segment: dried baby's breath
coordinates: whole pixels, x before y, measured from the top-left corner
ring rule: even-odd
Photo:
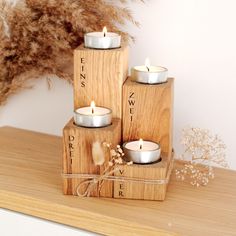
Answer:
[[[214,178],[214,174],[213,165],[215,165],[226,168],[228,167],[225,157],[225,151],[226,147],[222,140],[216,135],[212,135],[209,130],[197,128],[183,129],[183,134],[181,142],[184,147],[184,152],[179,159],[186,161],[184,165],[181,169],[176,169],[175,171],[177,179],[190,182],[190,184],[197,187],[208,184],[210,180]]]

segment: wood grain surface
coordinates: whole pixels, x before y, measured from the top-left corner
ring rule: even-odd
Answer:
[[[167,188],[168,184],[167,183],[159,184],[148,184],[129,181],[128,182],[114,181],[114,197],[117,198],[131,199],[152,200],[164,200],[165,198]],[[166,180],[168,171],[171,167],[169,164],[172,162],[168,162],[167,156],[162,156],[162,160],[156,163],[145,165],[137,165],[137,164],[121,166],[119,171],[114,173],[115,176],[119,176],[138,179],[151,180]],[[173,154],[171,158],[173,160]]]
[[[122,88],[123,84],[127,77],[128,69],[128,46],[123,46],[117,49],[106,50],[88,49],[82,45],[74,51],[74,108],[78,109],[76,108],[90,105],[91,101],[95,101],[97,106],[103,106],[112,109],[113,117],[118,118],[122,118]]]
[[[124,84],[123,89],[123,142],[141,139],[153,141],[160,143],[161,148],[164,155],[171,156],[172,149],[173,129],[173,86],[174,80],[171,78],[168,79],[168,82],[160,84],[153,85],[137,83],[132,81],[130,77],[129,77]]]
[[[62,138],[8,127],[0,128],[0,207],[20,212],[53,221],[72,226],[107,235],[148,235],[163,236],[178,235],[197,236],[201,235],[216,236],[221,236],[236,235],[236,190],[235,186],[236,172],[222,169],[216,169],[215,173],[216,177],[208,186],[200,188],[194,188],[187,184],[181,182],[177,182],[173,175],[169,186],[166,198],[164,202],[154,201],[131,200],[104,198],[81,198],[62,194],[61,164],[62,154]]]
[[[63,130],[63,173],[68,174],[99,174],[103,172],[105,168],[94,165],[92,154],[92,146],[94,142],[98,142],[102,144],[104,142],[110,143],[113,147],[121,143],[121,120],[117,118],[112,120],[112,125],[106,127],[98,128],[87,128],[81,127],[74,125],[74,119],[70,120]],[[64,194],[70,194],[77,195],[77,188],[82,181],[87,179],[64,179],[63,189]],[[104,197],[113,197],[113,182],[109,181],[105,181],[101,190],[100,195]],[[105,160],[107,163],[110,158],[110,153],[106,151],[105,154]],[[98,187],[95,190],[91,192],[91,196],[98,196]],[[86,185],[82,185],[81,192],[85,192]]]

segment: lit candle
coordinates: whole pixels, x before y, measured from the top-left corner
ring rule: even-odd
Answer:
[[[145,65],[141,66],[136,66],[131,69],[131,77],[133,81],[141,83],[150,84],[155,84],[162,83],[167,81],[168,70],[166,68],[158,66],[152,66],[151,67],[150,62],[148,58],[145,61]]]
[[[102,107],[96,107],[94,101],[92,101],[90,106],[88,107],[83,107],[79,108],[74,111],[74,120],[76,125],[84,127],[90,127],[94,128],[103,127],[110,125],[112,121],[112,112],[110,109]]]
[[[84,36],[84,41],[85,47],[97,49],[106,49],[119,48],[121,44],[121,37],[119,34],[111,32],[107,32],[107,29],[108,28],[104,27],[102,32],[94,32],[86,33]]]
[[[132,141],[124,143],[123,146],[125,157],[126,160],[129,161],[133,161],[134,163],[141,164],[146,164],[156,162],[159,160],[160,160],[161,149],[159,144],[151,141],[144,141],[141,139],[138,141]]]

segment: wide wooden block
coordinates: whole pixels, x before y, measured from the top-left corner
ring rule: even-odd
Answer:
[[[110,143],[115,146],[121,142],[121,120],[117,118],[118,119],[113,119],[112,125],[106,127],[100,128],[88,128],[80,127],[75,125],[72,118],[69,122],[64,128],[63,133],[63,144],[64,148],[63,155],[63,174],[101,174],[104,170],[104,166],[95,166],[93,162],[92,153],[92,144],[97,141],[101,143],[105,142]],[[63,190],[64,194],[73,195],[77,195],[77,187],[84,179],[72,178],[74,179],[63,179]],[[105,197],[113,197],[113,181],[105,181],[101,190],[100,196]],[[98,196],[98,186],[91,192],[91,196]],[[110,157],[110,153],[107,151],[105,154],[105,161],[108,161]],[[86,190],[86,184],[81,188],[82,192]]]
[[[167,156],[164,156],[160,162],[152,164],[143,165],[137,164],[120,166],[120,171],[115,173],[115,176],[125,177],[130,180],[124,181],[114,181],[114,198],[134,199],[147,200],[163,200],[165,199],[168,183],[168,179],[173,167],[172,166],[172,162],[173,161],[169,162]],[[171,155],[170,159],[173,160],[173,155]],[[131,181],[132,178],[135,181]]]
[[[123,84],[127,77],[128,69],[128,46],[123,46],[117,49],[106,50],[88,49],[82,45],[74,51],[74,108],[76,109],[79,107],[86,106],[90,104],[92,100],[95,101],[96,105],[110,108],[113,112],[113,116],[116,118],[122,118],[122,88]]]
[[[123,142],[140,139],[148,140],[157,142],[161,144],[162,154],[170,156],[172,149],[172,140],[173,132],[172,128],[173,124],[173,87],[174,79],[170,77],[166,83],[154,85],[142,84],[131,81],[131,78],[128,78],[124,84],[123,89]]]

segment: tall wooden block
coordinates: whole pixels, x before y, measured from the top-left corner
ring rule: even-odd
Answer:
[[[74,106],[76,110],[79,107],[89,105],[93,99],[98,106],[103,106],[112,109],[114,118],[122,118],[122,88],[123,84],[127,77],[128,69],[128,46],[123,46],[117,49],[106,50],[88,49],[82,45],[74,51]]]
[[[136,140],[141,138],[147,140],[154,141],[160,143],[162,151],[162,154],[170,156],[172,149],[172,139],[173,133],[172,129],[173,117],[173,84],[174,80],[170,77],[166,83],[154,85],[142,84],[131,81],[131,78],[128,78],[124,84],[123,89],[123,142],[127,141]]]
[[[63,173],[68,174],[101,174],[104,170],[104,166],[95,166],[93,162],[92,153],[92,144],[96,141],[101,143],[105,142],[110,143],[115,146],[121,142],[121,120],[117,118],[118,119],[113,119],[112,125],[106,127],[100,128],[85,128],[74,125],[73,119],[70,120],[68,124],[64,127],[63,134],[63,144],[64,148],[63,155]],[[64,186],[63,187],[64,194],[73,195],[77,195],[76,192],[78,186],[84,179],[72,178],[74,179],[64,179],[63,182]],[[103,187],[102,187],[100,196],[105,197],[113,197],[113,181],[105,181]],[[92,191],[91,196],[98,196],[98,188],[96,188]],[[110,157],[110,153],[107,151],[105,154],[106,161],[108,161]],[[86,185],[84,185],[81,189],[83,193],[85,191]]]
[[[130,165],[120,166],[120,171],[115,173],[115,176],[125,177],[129,179],[128,181],[114,181],[114,198],[136,199],[145,200],[163,200],[165,199],[169,176],[172,170],[172,162],[168,162],[167,156],[164,156],[160,162],[152,164],[144,165],[136,164]],[[158,180],[160,184],[153,183]],[[171,161],[173,158],[173,154],[170,157]],[[131,178],[137,181],[130,181]]]

